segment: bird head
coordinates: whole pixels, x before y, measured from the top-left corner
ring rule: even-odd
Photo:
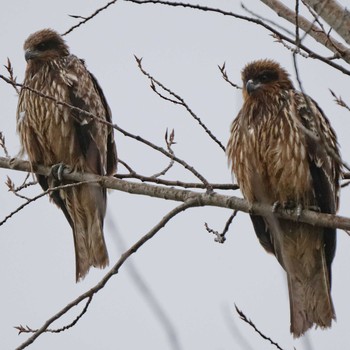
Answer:
[[[51,29],[43,29],[32,34],[28,37],[24,44],[25,58],[27,62],[44,63],[57,58],[69,55],[69,50],[62,37],[58,33]]]
[[[243,90],[243,95],[245,100],[251,97],[256,97],[263,96],[267,93],[273,93],[278,91],[281,89],[293,89],[293,85],[289,77],[289,75],[279,64],[272,60],[265,59],[252,62],[245,66],[242,72]]]

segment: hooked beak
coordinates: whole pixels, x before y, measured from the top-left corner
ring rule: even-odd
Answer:
[[[261,83],[259,82],[254,81],[251,79],[247,81],[246,85],[246,89],[249,95],[256,90],[261,86]]]
[[[29,49],[25,51],[25,59],[27,62],[31,59],[36,58],[39,54],[39,52],[35,50],[29,50]]]

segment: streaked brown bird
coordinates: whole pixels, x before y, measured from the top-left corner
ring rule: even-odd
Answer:
[[[83,113],[57,103],[30,90],[26,87],[88,112],[106,121],[111,123],[111,113],[104,95],[95,77],[87,70],[84,61],[71,54],[62,37],[56,32],[50,29],[44,29],[30,35],[24,44],[25,58],[27,62],[24,83],[20,93],[17,112],[17,127],[22,146],[22,152],[26,152],[31,163],[51,166],[62,163],[76,171],[92,173],[100,175],[111,175],[116,171],[117,157],[112,128],[101,123]],[[103,268],[109,263],[108,255],[103,233],[103,224],[106,208],[106,190],[97,184],[85,184],[55,191],[50,194],[51,199],[63,212],[73,231],[76,261],[76,280],[83,278],[92,266]],[[38,182],[44,190],[58,185],[57,179],[53,176],[37,175]],[[58,184],[68,184],[67,180]]]
[[[317,208],[320,212],[333,214],[337,212],[340,171],[339,152],[335,134],[328,120],[316,102],[302,93],[295,90],[287,72],[277,63],[271,60],[258,60],[247,65],[242,72],[244,104],[231,126],[231,133],[227,148],[227,155],[244,197],[251,203],[256,201],[273,205],[277,203],[283,206],[310,208]],[[274,254],[287,274],[290,304],[291,322],[291,333],[298,338],[314,325],[324,328],[330,327],[335,315],[330,292],[331,280],[331,264],[335,254],[336,242],[336,230],[287,220],[278,219],[271,213],[270,217],[250,216],[259,241],[267,251]]]

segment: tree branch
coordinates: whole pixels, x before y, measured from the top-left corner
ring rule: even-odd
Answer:
[[[113,177],[100,176],[86,173],[70,172],[69,169],[65,169],[62,175],[64,179],[72,181],[91,181],[98,182],[104,187],[129,193],[176,201],[185,202],[191,199],[195,200],[197,206],[213,206],[231,209],[241,211],[255,215],[270,216],[272,212],[272,206],[262,203],[257,203],[249,204],[246,200],[236,197],[209,192],[203,193],[192,191],[165,187],[124,181]],[[300,216],[295,210],[285,210],[280,207],[274,215],[277,217],[324,227],[338,228],[346,230],[350,230],[350,219],[345,217],[330,214],[320,213],[308,210],[303,210]],[[0,168],[4,168],[28,172],[33,171],[38,174],[49,176],[52,167],[46,167],[41,165],[31,166],[29,162],[14,158],[11,160],[0,156]]]
[[[337,1],[331,0],[304,0],[304,2],[311,6],[318,14],[321,17],[326,21],[328,25],[334,29],[349,45],[350,43],[350,14],[348,10],[340,5]]]
[[[328,34],[324,33],[319,27],[309,21],[304,17],[298,14],[298,25],[302,30],[331,51],[336,55],[344,59],[348,63],[350,64],[350,49],[333,38]],[[261,1],[272,9],[279,16],[285,19],[296,26],[296,19],[295,12],[284,5],[281,1],[277,0],[259,0]]]

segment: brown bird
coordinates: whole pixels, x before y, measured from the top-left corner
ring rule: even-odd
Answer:
[[[24,44],[25,58],[27,62],[24,83],[20,93],[17,112],[17,127],[22,146],[22,153],[26,152],[31,163],[51,166],[62,163],[76,171],[92,173],[100,175],[111,175],[116,171],[117,157],[113,133],[113,129],[78,111],[57,103],[30,90],[31,89],[88,112],[106,121],[111,123],[111,113],[104,95],[95,77],[87,70],[84,61],[71,54],[61,35],[50,29],[44,29],[30,35]],[[103,268],[108,264],[108,255],[103,233],[103,224],[106,208],[106,190],[98,184],[85,184],[58,190],[50,194],[51,199],[63,212],[73,231],[76,260],[76,280],[83,278],[92,266]],[[37,175],[38,182],[44,190],[58,185],[57,179],[53,176]],[[58,184],[68,184],[67,180]]]
[[[248,64],[242,72],[244,104],[233,123],[227,149],[227,155],[244,197],[251,203],[256,201],[274,205],[279,204],[285,207],[317,208],[320,212],[333,214],[337,212],[340,170],[339,153],[335,134],[328,120],[315,101],[302,93],[295,90],[287,72],[276,62],[269,60],[260,60]],[[274,254],[287,274],[290,304],[291,322],[291,331],[295,337],[299,337],[314,324],[322,328],[330,327],[335,314],[330,293],[331,279],[331,264],[334,257],[336,245],[336,230],[276,218],[273,213],[268,217],[251,215],[254,229],[261,244],[269,252]]]

